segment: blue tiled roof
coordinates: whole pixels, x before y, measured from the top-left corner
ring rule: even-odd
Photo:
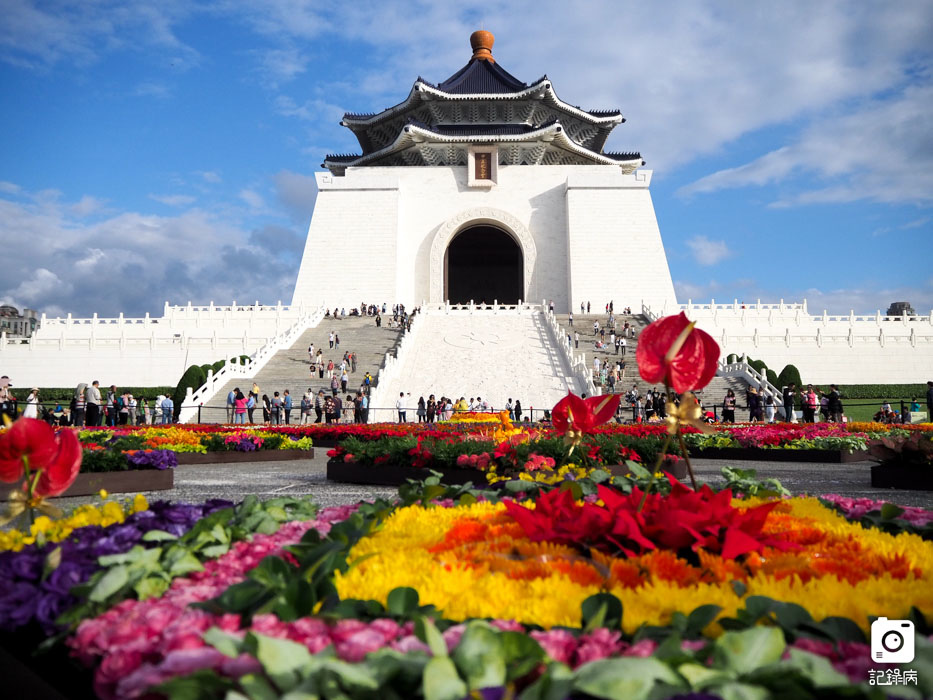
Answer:
[[[471,59],[465,66],[436,87],[440,90],[452,94],[493,94],[517,92],[526,88],[527,84],[519,80],[495,63],[485,60]]]

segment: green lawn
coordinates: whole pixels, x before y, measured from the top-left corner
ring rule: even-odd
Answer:
[[[880,411],[883,401],[882,399],[873,400],[869,399],[857,399],[847,400],[843,398],[844,411],[847,418],[851,421],[871,421],[875,413]],[[893,410],[900,411],[900,404],[901,398],[889,398],[889,402]],[[903,399],[909,411],[910,396]],[[920,402],[921,410],[925,410],[925,404]]]

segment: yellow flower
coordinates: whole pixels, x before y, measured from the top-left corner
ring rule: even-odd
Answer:
[[[933,544],[911,534],[892,535],[849,522],[811,497],[783,500],[768,517],[766,532],[803,532],[801,548],[785,555],[821,565],[836,563],[840,572],[863,552],[871,555],[859,569],[860,580],[849,580],[831,567],[788,574],[779,551],[765,550],[754,563],[748,563],[745,595],[738,597],[731,586],[731,576],[715,576],[717,554],[705,553],[714,569],[696,568],[672,554],[654,566],[604,554],[584,557],[571,548],[546,542],[532,543],[506,513],[504,505],[485,502],[451,508],[425,508],[413,506],[396,510],[376,532],[356,543],[347,560],[360,563],[334,579],[341,598],[375,599],[385,603],[390,590],[406,585],[418,591],[422,604],[434,604],[448,619],[504,618],[548,628],[559,625],[580,626],[580,604],[588,597],[605,589],[623,601],[625,631],[632,634],[640,625],[668,625],[676,612],[687,614],[704,603],[721,606],[720,616],[734,616],[748,595],[761,595],[804,606],[817,621],[834,615],[849,618],[867,632],[870,617],[904,618],[914,606],[927,616],[933,615]],[[898,572],[870,573],[883,561],[901,562]],[[542,478],[562,478],[561,473],[578,473],[574,464]],[[715,621],[704,631],[712,637],[723,632]],[[676,574],[680,566],[694,575],[691,582]],[[741,509],[754,506],[757,498],[735,502]],[[525,473],[518,478],[527,481],[539,478]],[[634,573],[628,579],[616,566]]]
[[[108,493],[105,489],[101,489],[98,494],[101,499],[103,500],[107,499],[109,494]]]

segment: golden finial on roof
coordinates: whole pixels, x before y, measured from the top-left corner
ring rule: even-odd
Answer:
[[[496,63],[491,52],[495,40],[494,36],[491,32],[484,30],[479,30],[472,33],[470,37],[470,43],[473,50],[473,58],[479,60],[486,60],[492,63]]]

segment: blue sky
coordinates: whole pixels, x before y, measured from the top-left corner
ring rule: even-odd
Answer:
[[[896,300],[910,300],[920,313],[933,309],[933,7],[931,2],[576,2],[494,2],[334,2],[299,0],[116,2],[3,0],[0,30],[0,241],[4,273],[0,278],[0,301],[48,312],[103,315],[159,313],[163,303],[290,300],[314,199],[313,176],[327,152],[358,152],[358,143],[338,122],[343,111],[377,111],[403,100],[417,76],[440,82],[469,60],[468,35],[481,26],[496,34],[494,54],[502,66],[527,83],[547,72],[562,100],[588,108],[620,108],[627,119],[610,138],[608,150],[640,150],[654,174],[652,192],[679,300],[809,300],[811,310],[871,312]]]

